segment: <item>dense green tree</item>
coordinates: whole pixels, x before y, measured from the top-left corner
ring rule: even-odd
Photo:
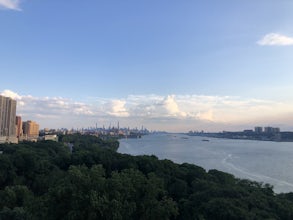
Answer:
[[[6,186],[8,185],[12,185],[14,183],[14,179],[16,178],[15,168],[11,159],[9,155],[3,154],[5,155],[0,155],[0,189],[2,189]]]
[[[117,140],[103,140],[94,136],[77,134],[62,136],[59,143],[48,141],[34,143],[6,144],[0,145],[0,173],[0,220],[5,219],[53,220],[58,219],[176,219],[289,219],[293,219],[293,193],[275,195],[272,186],[248,180],[237,179],[233,175],[215,170],[206,171],[202,168],[195,165],[185,163],[180,165],[168,160],[160,160],[155,156],[133,156],[116,153],[118,145]],[[72,153],[66,143],[70,143],[74,145]]]

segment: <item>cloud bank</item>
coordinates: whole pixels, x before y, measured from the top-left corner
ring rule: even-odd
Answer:
[[[186,95],[169,95],[165,96],[155,95],[130,95],[122,99],[91,98],[90,101],[80,102],[61,97],[36,97],[29,95],[21,95],[9,90],[5,90],[0,94],[17,100],[17,114],[22,116],[24,120],[33,120],[38,121],[42,128],[46,127],[55,128],[65,127],[70,128],[74,127],[77,128],[93,126],[97,123],[99,127],[106,126],[112,123],[120,122],[120,125],[127,127],[134,127],[143,125],[153,130],[181,131],[194,130],[203,130],[215,131],[240,128],[251,128],[257,125],[271,125],[282,123],[289,126],[293,122],[290,116],[293,112],[293,105],[289,103],[285,103],[273,101],[253,99],[243,99],[238,97],[218,96]]]
[[[276,33],[271,33],[266,35],[263,38],[257,42],[259,45],[266,46],[286,46],[293,45],[293,37],[290,37]]]
[[[0,7],[7,9],[14,10],[18,10],[18,11],[22,10],[20,8],[20,1],[18,0],[0,0]]]

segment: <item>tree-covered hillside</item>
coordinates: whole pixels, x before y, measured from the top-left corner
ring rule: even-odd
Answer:
[[[189,164],[176,164],[169,160],[159,160],[154,156],[133,156],[117,153],[118,141],[105,141],[92,136],[70,135],[61,137],[61,142],[57,143],[52,141],[34,143],[8,144],[0,145],[0,196],[0,219],[51,219],[150,219],[280,219],[293,219],[293,193],[274,195],[271,185],[265,185],[247,180],[240,180],[229,174],[215,170],[206,171],[200,167]],[[72,153],[65,143],[74,143]]]

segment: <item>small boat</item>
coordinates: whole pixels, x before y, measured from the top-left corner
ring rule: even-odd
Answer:
[[[208,142],[210,140],[206,139],[202,139],[202,141]]]

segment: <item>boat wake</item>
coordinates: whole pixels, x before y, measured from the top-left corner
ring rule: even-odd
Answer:
[[[232,154],[228,154],[222,161],[222,164],[227,168],[229,168],[241,174],[246,178],[254,181],[263,182],[271,184],[278,188],[287,187],[288,187],[292,188],[291,191],[293,190],[293,183],[288,182],[283,180],[281,180],[271,177],[255,173],[248,171],[247,170],[237,166],[230,162],[229,161],[230,159],[231,161],[233,157]]]

